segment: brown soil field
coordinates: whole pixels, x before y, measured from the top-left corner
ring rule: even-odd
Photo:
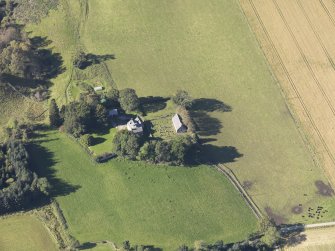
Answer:
[[[272,69],[286,99],[291,112],[307,143],[310,148],[316,163],[321,166],[327,175],[331,184],[335,187],[335,42],[335,3],[331,0],[313,0],[309,1],[299,0],[240,0],[241,6],[249,22]]]
[[[296,246],[287,248],[284,250],[291,251],[331,251],[335,250],[335,227],[331,227],[329,228],[311,229],[307,230],[301,234],[306,239]]]

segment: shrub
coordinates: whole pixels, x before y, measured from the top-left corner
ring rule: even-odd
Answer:
[[[82,144],[84,144],[86,146],[91,146],[93,145],[94,139],[92,135],[88,134],[83,134],[85,135],[82,135],[80,139]]]
[[[190,108],[192,105],[193,101],[190,95],[186,91],[182,90],[178,90],[174,96],[172,97],[172,101],[177,105],[186,108]]]

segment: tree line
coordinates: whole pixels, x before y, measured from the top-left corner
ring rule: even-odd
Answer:
[[[22,136],[25,132],[18,128],[9,130],[9,135],[7,141],[0,146],[0,213],[2,214],[23,209],[30,206],[35,202],[37,202],[44,198],[48,195],[49,184],[46,178],[39,178],[36,173],[30,170],[29,165],[29,155],[23,142]]]
[[[50,42],[46,38],[38,37],[29,37],[29,35],[24,29],[24,24],[18,24],[16,16],[24,10],[26,12],[32,12],[30,5],[40,5],[35,3],[40,1],[32,1],[26,0],[18,1],[10,0],[6,1],[0,0],[0,79],[5,82],[10,82],[10,83],[27,90],[38,87],[42,87],[46,88],[46,83],[63,71],[62,64],[62,59],[59,53],[54,53],[46,47]]]

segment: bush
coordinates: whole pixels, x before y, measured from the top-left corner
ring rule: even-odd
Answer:
[[[85,135],[82,135],[80,139],[82,144],[86,146],[92,146],[94,141],[94,139],[92,135],[88,134],[83,134]]]
[[[172,101],[177,105],[186,108],[190,108],[192,105],[193,101],[190,95],[186,91],[182,90],[178,90],[174,96],[172,97]]]

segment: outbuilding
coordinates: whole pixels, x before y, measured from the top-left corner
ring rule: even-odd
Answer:
[[[103,86],[96,86],[98,87],[94,87],[94,91],[102,91],[103,90]]]
[[[177,134],[178,133],[183,133],[187,131],[187,128],[186,127],[182,122],[178,114],[175,114],[172,119],[173,126]]]

